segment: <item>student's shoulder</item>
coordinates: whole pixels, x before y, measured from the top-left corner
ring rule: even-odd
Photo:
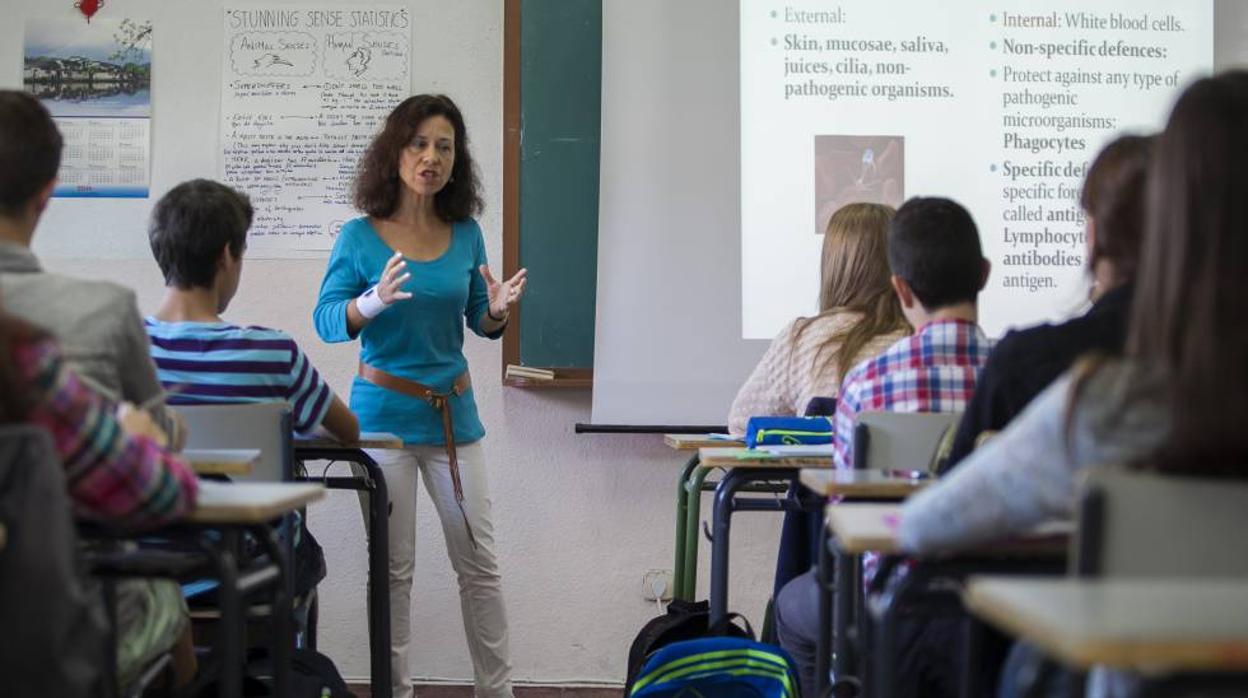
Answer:
[[[1102,331],[1100,318],[1088,316],[1082,316],[1057,324],[1048,323],[1010,331],[993,345],[989,361],[990,365],[1001,367],[1024,368],[1030,366],[1044,366],[1056,363],[1063,368],[1080,355],[1095,350],[1115,353],[1122,348],[1115,345],[1116,334]]]
[[[890,365],[912,356],[915,339],[913,335],[906,334],[898,337],[875,355],[862,359],[847,372],[844,379],[845,390],[856,389],[859,384],[876,379],[882,374],[887,373]]]
[[[484,244],[484,238],[482,230],[477,220],[471,217],[468,217],[452,223],[452,233],[456,240],[464,242],[471,245]]]
[[[41,274],[39,284],[52,302],[84,312],[99,312],[103,311],[128,312],[137,308],[137,297],[132,289],[110,281],[80,278],[45,272]]]
[[[365,236],[375,234],[373,227],[367,216],[360,216],[349,220],[345,222],[340,226],[336,235],[339,241],[350,243],[355,243]]]
[[[297,343],[291,334],[281,329],[258,325],[232,325],[232,333],[241,339],[289,345],[293,348],[298,348]]]

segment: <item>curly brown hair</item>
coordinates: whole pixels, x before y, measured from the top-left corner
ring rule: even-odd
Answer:
[[[377,218],[387,218],[394,213],[399,203],[402,184],[398,172],[400,154],[412,141],[419,126],[430,117],[442,116],[452,123],[455,134],[455,155],[450,180],[434,197],[435,211],[442,220],[449,222],[461,221],[479,214],[484,208],[477,169],[470,153],[467,132],[461,112],[452,100],[444,95],[423,94],[410,97],[398,105],[388,116],[382,129],[373,140],[359,162],[353,186],[354,205],[360,210]]]

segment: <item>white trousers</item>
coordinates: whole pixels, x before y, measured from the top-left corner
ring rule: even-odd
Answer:
[[[415,554],[417,475],[418,470],[440,519],[452,568],[457,575],[464,627],[474,670],[475,695],[484,698],[512,698],[508,627],[495,552],[491,510],[483,451],[479,442],[457,446],[457,457],[464,497],[464,509],[477,545],[472,545],[454,492],[446,450],[441,446],[408,446],[400,450],[368,450],[369,455],[382,467],[390,502],[389,529],[389,587],[392,642],[391,665],[394,698],[404,698],[412,694],[408,655],[411,633],[411,590]]]

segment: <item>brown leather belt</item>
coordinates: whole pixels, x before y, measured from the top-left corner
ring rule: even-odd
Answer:
[[[460,509],[470,541],[475,549],[476,542],[463,505],[464,495],[458,466],[452,412],[449,403],[450,396],[462,396],[471,386],[470,372],[465,371],[455,379],[450,392],[441,392],[431,387],[412,380],[391,374],[371,366],[362,361],[359,364],[359,375],[369,382],[386,389],[423,400],[440,413],[443,429],[444,440],[455,497]]]

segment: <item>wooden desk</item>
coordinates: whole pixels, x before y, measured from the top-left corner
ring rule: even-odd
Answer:
[[[874,552],[886,554],[901,554],[896,535],[896,526],[900,518],[901,504],[870,504],[853,502],[827,505],[825,516],[829,530],[835,535],[837,548],[846,553],[855,554]],[[1064,552],[1073,527],[1070,522],[1051,522],[1037,527],[1024,535],[966,551],[969,555],[980,556],[1038,555],[1059,554]]]
[[[261,451],[257,449],[188,449],[179,454],[190,463],[195,473],[199,475],[214,475],[239,476],[251,474],[255,466],[260,461]]]
[[[687,451],[695,451],[702,448],[723,447],[744,447],[744,442],[739,440],[732,440],[712,439],[706,434],[665,434],[664,443],[674,450]]]
[[[799,480],[805,486],[816,493],[826,497],[838,497],[848,499],[904,499],[934,481],[932,478],[919,479],[895,475],[888,471],[870,470],[802,469]]]
[[[1067,579],[978,577],[971,580],[962,598],[967,608],[978,617],[1036,645],[1063,663],[1080,668],[1101,665],[1144,672],[1169,671],[1248,671],[1248,617],[1241,611],[1248,606],[1248,580]]]
[[[699,458],[703,467],[717,467],[730,469],[745,468],[786,469],[829,469],[835,465],[832,456],[777,456],[762,450],[754,450],[738,447],[721,447],[704,447],[699,449]]]
[[[200,480],[199,485],[199,494],[196,506],[188,518],[190,522],[198,524],[220,524],[243,525],[264,523],[291,512],[324,497],[325,489],[323,485],[303,483],[253,483],[247,482],[225,483]]]
[[[820,634],[817,645],[819,657],[832,657],[834,674],[838,680],[856,675],[859,667],[855,657],[861,651],[849,637],[849,627],[863,619],[860,559],[863,554],[873,552],[889,555],[902,555],[896,535],[901,509],[901,504],[855,503],[830,504],[825,510],[826,530],[820,547],[819,578],[825,585],[831,573],[836,591],[834,595],[821,587],[819,600]],[[1063,522],[1043,525],[1022,536],[950,555],[941,555],[923,559],[906,574],[906,581],[893,593],[883,595],[885,601],[872,611],[875,658],[874,689],[877,695],[890,695],[895,672],[894,640],[901,607],[916,608],[927,593],[925,579],[944,577],[939,587],[947,595],[948,581],[976,571],[1043,573],[1053,566],[1063,567],[1071,523]],[[817,671],[826,671],[825,659],[820,661]],[[828,532],[836,537],[829,550]],[[836,563],[832,571],[830,556],[834,551]]]
[[[402,448],[404,444],[401,438],[393,434],[382,432],[362,432],[356,443],[346,444],[327,434],[296,435],[294,439],[295,448],[308,449],[359,448],[390,449],[397,449]]]

